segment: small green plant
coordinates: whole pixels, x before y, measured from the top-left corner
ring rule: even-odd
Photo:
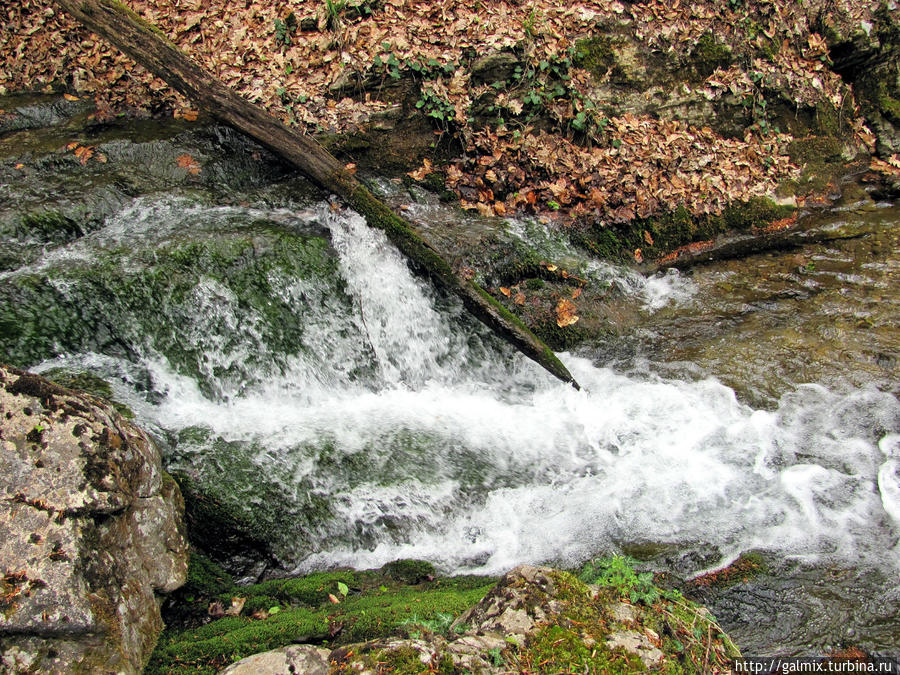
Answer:
[[[331,30],[335,31],[339,29],[341,16],[347,5],[347,0],[325,0],[326,18],[326,27]]]
[[[290,46],[292,42],[291,35],[296,31],[298,24],[295,14],[292,12],[286,16],[284,20],[278,19],[274,19],[275,41],[279,46],[285,47]]]
[[[537,35],[536,27],[539,17],[538,11],[536,7],[533,6],[527,17],[522,21],[523,30],[525,35],[528,40],[534,40]]]
[[[578,576],[584,582],[614,589],[621,595],[626,596],[634,603],[642,603],[649,606],[659,600],[661,596],[660,590],[653,584],[653,573],[639,573],[635,571],[634,566],[637,561],[627,556],[614,555],[608,558],[595,559],[585,564]]]
[[[450,632],[450,627],[454,620],[454,616],[446,613],[438,612],[433,619],[421,619],[415,614],[408,618],[400,622],[400,625],[408,628],[415,627],[419,627],[431,633],[445,635]],[[411,637],[421,637],[421,631],[411,630],[409,633]]]
[[[436,93],[431,89],[423,89],[419,99],[416,103],[416,108],[423,110],[427,116],[436,120],[442,127],[447,128],[453,120],[455,116],[455,109],[451,103],[445,98]]]
[[[547,202],[547,206],[555,211],[560,209],[560,203],[554,200],[550,200]]]
[[[497,668],[503,666],[505,662],[500,649],[495,647],[496,648],[489,649],[487,653],[491,660],[492,665]]]

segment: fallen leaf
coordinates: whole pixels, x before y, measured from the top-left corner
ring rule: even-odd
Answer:
[[[195,175],[199,174],[201,170],[200,166],[190,154],[183,154],[178,156],[176,160],[178,166],[187,170],[189,174]]]
[[[581,295],[583,291],[583,287],[580,287],[573,289],[571,295],[572,299],[576,299]]]
[[[429,174],[433,172],[433,165],[429,159],[425,158],[421,167],[407,174],[415,180],[418,181],[422,181]]]
[[[215,601],[209,604],[208,611],[208,615],[215,619],[222,618],[225,614],[223,606],[220,601]]]
[[[193,122],[197,121],[200,113],[196,110],[185,110],[182,114],[183,119],[189,122]]]
[[[633,253],[634,258],[637,263],[642,263],[644,259],[643,258],[642,251],[640,248],[636,249],[635,248],[634,255]]]
[[[643,232],[643,236],[644,240],[649,246],[653,246],[654,245],[654,241],[649,231],[645,230]]]
[[[20,170],[25,168],[25,164],[21,163],[17,163],[14,168]]]
[[[511,297],[511,292],[510,288],[506,287],[500,287],[499,289],[502,294],[507,297]]]
[[[65,100],[72,101],[76,101],[80,100],[80,97],[67,93],[66,92],[63,96]]]
[[[232,597],[232,602],[231,607],[224,611],[224,616],[239,616],[243,608],[247,598],[237,597]]]
[[[526,298],[524,294],[520,290],[515,296],[513,300],[515,304],[521,306],[525,304]]]
[[[67,150],[71,151],[77,149],[75,148],[79,147],[79,143],[76,141],[74,141],[69,143],[65,146]]]
[[[575,314],[576,308],[575,304],[570,300],[562,297],[558,302],[556,308],[557,320],[557,324],[560,328],[572,325],[578,321],[579,317]]]
[[[94,151],[92,146],[79,146],[74,149],[75,156],[79,158],[80,162],[82,165],[86,164],[89,159],[94,155]]]
[[[356,173],[358,168],[356,164],[351,162],[352,163],[347,163],[344,167],[346,171],[352,175]]]
[[[340,600],[333,594],[329,593],[328,597],[331,603],[336,604],[340,604]]]

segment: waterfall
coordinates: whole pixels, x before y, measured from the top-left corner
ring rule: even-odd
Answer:
[[[140,316],[140,308],[115,309],[119,326],[135,325],[130,356],[92,349],[67,350],[37,368],[82,367],[106,375],[143,424],[174,442],[169,464],[220,486],[247,476],[266,482],[268,497],[247,486],[233,487],[236,500],[270,509],[279,555],[299,571],[338,565],[370,568],[401,557],[426,558],[448,572],[501,572],[518,563],[551,561],[567,565],[635,541],[705,547],[726,560],[755,547],[790,555],[900,567],[897,468],[900,405],[894,396],[869,388],[840,393],[808,384],[786,393],[774,410],[752,409],[716,379],[682,380],[639,371],[620,372],[582,355],[560,355],[584,389],[577,392],[499,344],[453,302],[416,277],[386,239],[353,213],[334,213],[324,205],[307,211],[201,206],[170,198],[143,198],[109,221],[106,227],[45,258],[32,270],[51,275],[61,296],[77,301],[75,271],[114,251],[121,269],[138,273],[179,250],[187,229],[199,241],[226,225],[244,243],[235,259],[249,265],[288,236],[303,235],[319,256],[321,234],[327,231],[334,263],[327,273],[296,276],[286,264],[273,265],[251,281],[268,286],[270,299],[247,301],[233,282],[240,269],[230,261],[152,306],[177,320]],[[690,296],[690,284],[676,275],[650,280],[623,276],[622,285],[651,311]]]

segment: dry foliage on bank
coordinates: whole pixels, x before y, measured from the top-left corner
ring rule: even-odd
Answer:
[[[788,92],[796,105],[846,110],[845,139],[870,152],[873,139],[858,112],[849,89],[829,67],[827,47],[815,27],[826,12],[833,21],[871,26],[873,3],[856,0],[770,0],[609,2],[414,2],[410,0],[290,0],[281,4],[244,0],[131,0],[128,4],[227,84],[291,124],[313,131],[350,132],[392,105],[381,97],[381,84],[409,75],[417,78],[422,91],[422,113],[434,112],[444,138],[454,135],[463,151],[443,170],[448,184],[468,206],[500,216],[517,210],[571,218],[586,217],[620,223],[684,205],[693,213],[719,213],[727,203],[767,193],[798,172],[786,155],[791,135],[767,128],[764,117],[741,137],[724,138],[707,127],[628,112],[601,118],[591,92],[602,76],[577,68],[570,58],[577,39],[597,34],[598,26],[626,26],[630,36],[660,58],[681,59],[708,35],[733,52],[734,59],[693,84],[686,94],[714,102],[726,95],[758,104],[764,88]],[[95,97],[106,115],[126,108],[191,116],[190,103],[42,0],[13,0],[0,42],[0,93],[64,86],[70,93]],[[537,105],[521,87],[504,89],[472,79],[471,63],[479,56],[508,49],[538,77],[552,65],[565,64],[564,95],[543,98],[541,124],[532,124],[522,111]],[[507,118],[500,125],[476,121],[472,106],[491,93]]]

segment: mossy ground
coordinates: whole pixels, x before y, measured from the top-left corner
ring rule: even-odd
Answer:
[[[420,575],[431,566],[421,561],[406,561],[395,563],[384,571],[343,571],[321,572],[291,579],[272,580],[250,586],[236,587],[229,576],[203,556],[194,553],[191,558],[188,581],[175,598],[178,627],[173,625],[163,633],[146,669],[146,674],[214,673],[229,663],[259,652],[298,642],[309,642],[332,646],[410,632],[448,616],[456,616],[482,598],[496,582],[493,578],[475,576],[423,579]],[[226,616],[202,625],[210,602],[220,602],[225,609],[231,606],[233,596],[247,599],[241,616]],[[171,625],[173,609],[170,602],[167,619]],[[417,583],[399,582],[398,578],[416,579]]]
[[[606,567],[618,565],[632,574],[607,576],[597,580],[600,586],[598,592],[568,572],[555,572],[554,581],[558,588],[556,596],[565,606],[559,617],[541,628],[521,647],[510,644],[503,654],[507,664],[512,665],[520,672],[546,673],[637,674],[651,670],[640,657],[619,647],[612,648],[607,642],[610,635],[623,630],[644,635],[653,646],[661,650],[663,657],[652,670],[673,675],[714,672],[740,654],[709,613],[675,593],[656,588],[633,571],[626,560],[617,557],[606,560]],[[609,608],[624,603],[633,618],[624,620]],[[635,586],[654,591],[637,602],[631,603]]]

